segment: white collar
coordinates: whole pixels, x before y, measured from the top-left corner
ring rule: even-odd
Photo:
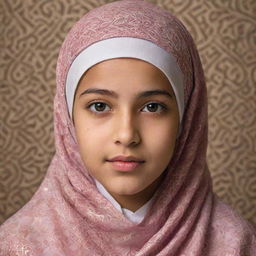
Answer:
[[[122,209],[120,205],[111,195],[99,181],[94,178],[98,191],[107,199],[111,202],[116,209],[122,213],[123,213],[123,215],[131,221],[137,224],[143,221],[144,218],[150,208],[151,205],[153,200],[153,197],[145,204],[137,210],[134,212],[128,209],[123,208]]]

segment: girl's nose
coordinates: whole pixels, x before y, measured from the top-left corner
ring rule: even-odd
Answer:
[[[131,114],[120,114],[120,116],[116,119],[115,126],[114,139],[116,144],[122,144],[122,145],[127,147],[131,146],[135,146],[139,144],[141,140],[140,134],[138,129],[138,125],[135,119],[136,118],[132,118]]]

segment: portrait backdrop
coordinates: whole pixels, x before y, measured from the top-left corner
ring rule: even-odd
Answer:
[[[42,1],[32,0],[0,0],[0,29],[1,33],[0,44],[0,104],[1,108],[0,137],[0,224],[25,204],[31,198],[44,178],[45,173],[54,153],[53,124],[53,99],[55,91],[55,70],[59,49],[68,31],[77,20],[91,9],[113,1],[105,0],[46,0]],[[204,68],[208,91],[209,119],[209,131],[208,162],[213,180],[214,190],[225,202],[229,204],[247,220],[256,224],[256,90],[256,2],[248,0],[241,1],[227,0],[147,0],[170,11],[182,21],[192,35],[197,45]]]

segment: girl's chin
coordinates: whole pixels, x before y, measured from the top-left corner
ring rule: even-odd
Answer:
[[[133,196],[143,191],[143,188],[133,187],[128,187],[130,188],[125,187],[121,187],[121,189],[118,185],[118,187],[111,188],[110,194],[121,196]]]

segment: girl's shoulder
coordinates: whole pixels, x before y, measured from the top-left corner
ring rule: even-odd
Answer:
[[[32,256],[29,249],[28,243],[28,238],[33,232],[34,227],[32,224],[31,218],[27,217],[24,213],[23,207],[17,212],[6,220],[0,227],[0,256],[12,256],[16,255],[20,256],[27,255]]]
[[[223,248],[227,248],[230,252],[230,255],[236,256],[239,255],[249,256],[256,255],[256,225],[251,223],[245,219],[234,210],[231,206],[227,204],[221,199],[216,195],[214,195],[213,207],[212,216],[211,231],[210,233],[212,244],[210,245],[211,249],[215,247],[213,251],[223,250]]]
[[[42,242],[42,236],[47,236],[47,230],[49,226],[53,228],[52,225],[49,225],[47,215],[45,210],[46,204],[40,203],[36,197],[32,197],[25,205],[14,214],[5,221],[0,227],[0,256],[31,256],[38,255],[36,249],[38,244]],[[46,225],[42,225],[43,222]],[[42,227],[45,227],[44,231]]]
[[[255,236],[256,230],[256,224],[251,223],[243,218],[234,208],[226,203],[219,197],[215,194],[214,195],[214,205],[213,216],[216,221],[215,224],[216,227],[220,226],[223,227],[227,227],[234,231],[239,232],[240,229],[245,230],[246,230],[250,233],[251,231]]]

